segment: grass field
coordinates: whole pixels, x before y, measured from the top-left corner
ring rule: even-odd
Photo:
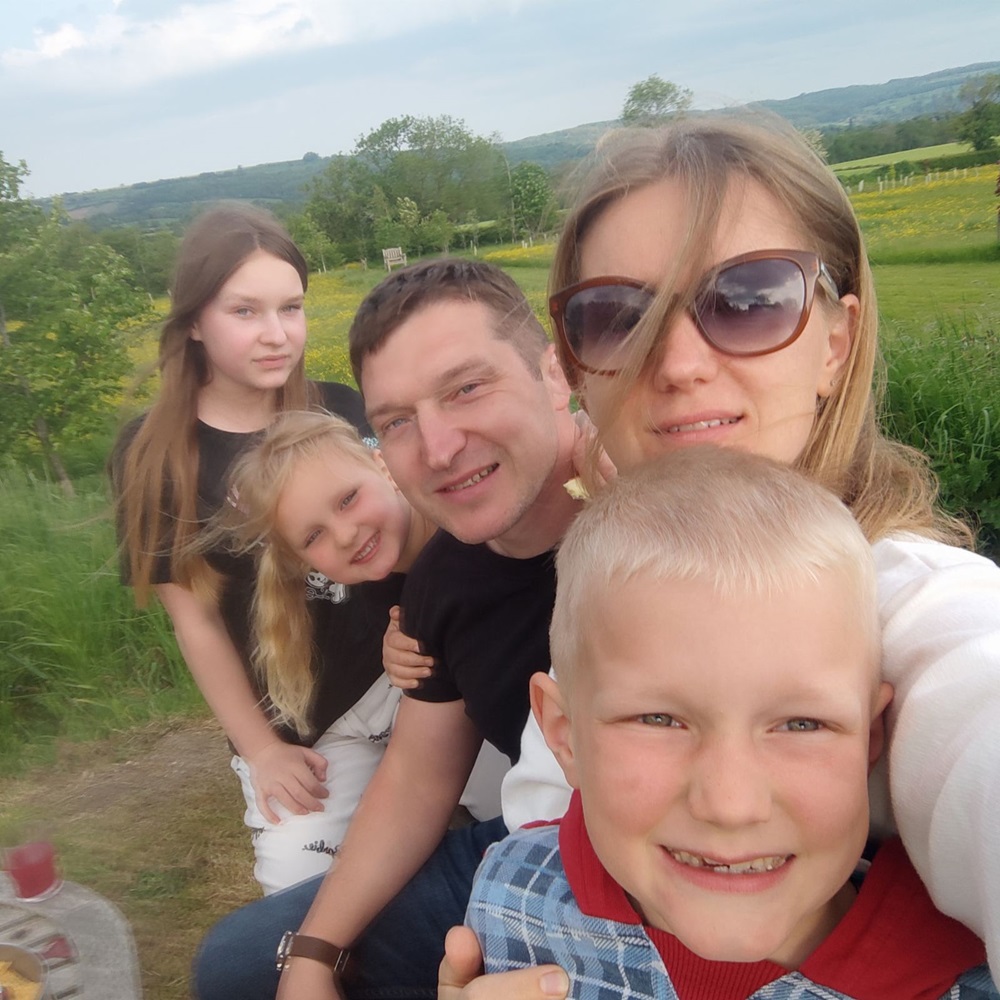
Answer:
[[[847,161],[843,161],[832,165],[834,172],[838,174],[844,172],[863,168],[868,169],[873,167],[906,161],[920,161],[967,152],[972,147],[967,143],[950,143],[916,148]]]

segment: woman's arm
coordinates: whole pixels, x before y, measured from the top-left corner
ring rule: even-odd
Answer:
[[[375,916],[403,888],[441,841],[467,780],[482,741],[465,712],[464,701],[436,703],[404,698],[384,757],[361,800],[338,855],[338,861],[325,878],[299,932],[322,939],[342,948],[351,946]],[[295,958],[281,977],[277,1000],[328,1000],[337,996],[329,968],[309,959]]]
[[[249,765],[258,807],[269,821],[277,824],[280,820],[267,801],[272,796],[296,815],[323,809],[320,800],[329,794],[322,783],[326,776],[327,760],[311,749],[286,743],[272,729],[251,686],[216,604],[199,598],[191,591],[176,583],[155,585],[156,594],[171,618],[179,648],[202,694],[238,753]]]
[[[889,770],[894,817],[908,852],[937,906],[984,938],[994,978],[1000,981],[1000,852],[997,848],[1000,825],[1000,568],[987,559],[931,541],[887,539],[874,545],[883,631],[883,672],[896,691],[889,715]]]

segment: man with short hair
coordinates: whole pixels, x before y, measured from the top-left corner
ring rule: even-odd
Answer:
[[[546,336],[516,284],[499,269],[477,261],[436,260],[396,271],[371,292],[359,310],[350,334],[352,364],[387,465],[409,502],[445,529],[429,543],[408,576],[403,601],[407,632],[418,636],[435,661],[434,673],[402,703],[386,755],[362,800],[333,869],[323,878],[270,897],[227,917],[208,936],[196,965],[196,987],[202,999],[274,996],[272,956],[282,934],[300,925],[301,934],[285,935],[286,970],[281,977],[279,998],[433,997],[446,929],[462,920],[475,868],[487,844],[507,834],[501,818],[445,833],[484,736],[515,760],[528,710],[528,676],[548,667],[547,631],[555,584],[552,551],[578,508],[562,485],[572,477],[577,426],[569,409],[570,391]],[[345,993],[337,967],[341,950],[353,946],[358,961],[358,976]]]

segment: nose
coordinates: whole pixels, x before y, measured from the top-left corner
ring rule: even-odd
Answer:
[[[330,531],[336,544],[342,550],[350,549],[357,539],[358,530],[353,518],[346,516],[343,511],[339,516],[333,517]]]
[[[758,757],[758,753],[749,740],[711,736],[706,736],[689,770],[688,798],[691,815],[696,819],[720,828],[737,829],[765,822],[770,818],[772,806],[771,784],[766,769]]]
[[[718,353],[704,338],[690,313],[685,310],[675,317],[670,327],[661,333],[652,361],[652,375],[655,387],[661,392],[674,388],[684,388],[699,382],[710,381],[718,369]]]
[[[447,470],[464,447],[466,439],[465,433],[448,419],[446,415],[436,411],[428,410],[418,415],[418,423],[424,460],[429,468],[439,471]]]
[[[269,311],[262,314],[261,319],[262,327],[260,335],[261,342],[271,345],[279,346],[284,344],[288,339],[282,316],[277,311]]]

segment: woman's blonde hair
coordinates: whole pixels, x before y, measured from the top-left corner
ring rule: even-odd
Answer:
[[[892,532],[909,531],[951,542],[971,544],[970,529],[936,509],[937,484],[922,453],[884,437],[878,423],[883,369],[878,341],[878,320],[874,284],[860,228],[847,195],[834,175],[789,124],[769,114],[746,111],[693,117],[658,129],[621,129],[604,137],[586,167],[576,200],[564,224],[550,277],[552,293],[580,280],[580,252],[592,224],[608,206],[633,191],[666,179],[682,184],[687,199],[682,248],[673,273],[667,275],[645,320],[635,330],[630,358],[618,380],[619,403],[655,355],[661,332],[691,301],[696,289],[681,287],[682,274],[702,274],[711,263],[711,248],[726,197],[748,181],[760,186],[785,208],[809,248],[823,259],[840,292],[857,295],[860,305],[847,360],[829,397],[818,402],[813,430],[795,466],[838,495],[849,507],[871,542]],[[561,359],[571,383],[579,389],[587,379],[564,354]]]
[[[322,411],[285,411],[273,421],[259,442],[242,454],[233,465],[229,481],[230,496],[201,543],[211,548],[226,540],[236,555],[252,554],[257,568],[257,583],[252,612],[254,643],[252,662],[275,709],[278,722],[293,726],[301,736],[309,735],[308,715],[314,691],[312,625],[305,594],[305,577],[310,568],[276,530],[276,511],[282,495],[300,462],[326,455],[331,447],[347,460],[382,471],[374,452],[365,445],[354,426],[340,417]]]
[[[203,344],[189,336],[202,310],[249,256],[260,249],[295,268],[306,291],[309,273],[306,262],[282,225],[268,211],[237,203],[203,212],[188,229],[178,251],[171,291],[171,308],[160,335],[158,361],[161,390],[126,450],[119,469],[115,470],[118,515],[130,580],[140,607],[147,602],[157,560],[169,555],[172,581],[204,595],[214,594],[218,578],[192,543],[199,529],[197,505],[198,472],[197,403],[199,390],[211,380],[211,372]],[[305,377],[302,359],[276,395],[276,409],[303,408],[318,399],[318,394]]]

